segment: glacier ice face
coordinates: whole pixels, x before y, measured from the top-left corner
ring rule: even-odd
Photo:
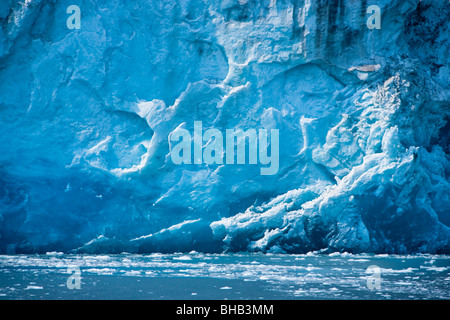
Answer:
[[[17,253],[52,251],[103,252],[248,251],[279,252],[338,251],[403,253],[412,252],[450,252],[450,154],[449,143],[450,95],[448,5],[445,1],[378,1],[382,14],[381,29],[367,29],[367,1],[203,1],[199,0],[181,1],[77,1],[82,13],[81,30],[68,30],[66,25],[68,1],[6,1],[0,5],[0,252]],[[176,165],[170,160],[168,135],[181,125],[192,132],[194,121],[202,121],[204,129],[280,129],[280,168],[275,176],[262,176],[256,165]]]

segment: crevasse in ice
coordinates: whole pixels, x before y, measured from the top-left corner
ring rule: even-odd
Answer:
[[[450,7],[446,0],[376,0],[381,10],[381,29],[369,29],[367,25],[369,1],[340,0],[330,1],[262,1],[242,0],[212,1],[191,0],[181,1],[86,1],[8,0],[0,3],[0,253],[20,253],[54,251],[100,252],[254,251],[298,253],[318,251],[409,253],[421,252],[448,253],[450,236],[450,173],[449,124],[450,114],[449,23]],[[170,159],[168,135],[181,125],[192,132],[194,121],[202,121],[204,129],[279,129],[280,139],[279,169],[276,175],[261,175],[259,165],[175,165]],[[81,28],[71,30],[66,27],[67,7],[76,3],[81,9]]]

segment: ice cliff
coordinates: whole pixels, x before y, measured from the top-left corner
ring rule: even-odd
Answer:
[[[2,0],[0,6],[0,253],[20,253],[54,251],[93,252],[255,251],[296,253],[341,251],[391,253],[450,253],[450,125],[449,2],[442,0],[226,0],[138,1],[42,0]],[[168,135],[181,125],[192,131],[194,121],[202,121],[204,128],[279,129],[280,139],[279,169],[276,175],[263,176],[256,165],[176,165],[170,160]],[[81,11],[81,29],[67,29],[68,6],[77,4]],[[369,5],[377,5],[381,11],[381,29],[368,29]]]

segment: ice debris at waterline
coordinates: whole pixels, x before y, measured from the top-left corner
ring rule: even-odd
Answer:
[[[8,1],[0,3],[0,253],[65,252],[113,252],[251,251],[296,253],[337,251],[391,253],[450,253],[450,228],[450,90],[448,1],[380,0],[381,28],[368,29],[367,1],[157,1],[78,1],[82,18],[79,30],[66,27],[68,1]],[[259,165],[175,165],[170,159],[168,135],[181,126],[192,133],[194,121],[202,121],[203,129],[279,129],[279,171],[273,175],[259,175]]]

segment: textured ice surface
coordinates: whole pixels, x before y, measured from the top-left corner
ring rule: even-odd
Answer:
[[[377,0],[382,12],[381,29],[367,29],[367,1],[161,1],[78,1],[82,15],[81,30],[68,30],[66,9],[73,1],[8,1],[0,3],[0,253],[23,253],[52,251],[109,252],[253,251],[302,253],[316,250],[384,253],[450,252],[450,176],[449,148],[450,88],[448,19],[450,7],[447,1]],[[258,165],[174,165],[169,156],[168,134],[182,124],[192,132],[194,121],[202,121],[204,129],[263,128],[280,130],[280,169],[275,176],[261,176]]]

